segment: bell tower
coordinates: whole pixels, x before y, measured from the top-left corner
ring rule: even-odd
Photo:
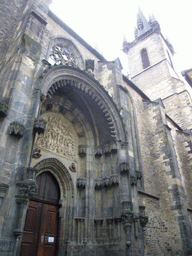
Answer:
[[[168,40],[163,35],[158,21],[152,16],[147,20],[140,9],[139,9],[137,17],[137,22],[135,30],[135,40],[132,42],[123,41],[123,51],[127,54],[129,67],[130,79],[153,101],[161,98],[164,105],[169,116],[175,121],[184,129],[190,128],[192,123],[191,117],[189,122],[183,119],[181,108],[185,108],[186,112],[192,114],[189,105],[191,106],[191,98],[188,89],[182,80],[181,81],[174,68],[173,59],[174,51],[173,47]],[[182,100],[186,96],[188,105]]]

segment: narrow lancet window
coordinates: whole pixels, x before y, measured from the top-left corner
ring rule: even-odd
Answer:
[[[143,68],[144,69],[150,66],[150,64],[147,51],[148,50],[144,49],[141,51],[141,56]]]

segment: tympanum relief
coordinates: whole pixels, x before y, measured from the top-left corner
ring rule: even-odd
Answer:
[[[37,135],[36,138],[35,142],[35,146],[48,150],[65,157],[72,160],[75,160],[77,155],[77,136],[74,130],[72,125],[62,114],[52,113],[46,113],[42,116],[46,123],[46,130],[44,134]]]

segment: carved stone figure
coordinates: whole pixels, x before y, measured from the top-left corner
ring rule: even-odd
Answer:
[[[33,151],[32,157],[35,158],[40,158],[42,156],[41,151],[41,150],[37,148],[36,147]]]
[[[76,167],[74,163],[72,163],[69,167],[70,170],[75,173],[76,171]]]

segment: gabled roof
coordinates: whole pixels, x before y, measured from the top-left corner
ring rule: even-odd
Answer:
[[[66,31],[72,36],[88,50],[100,60],[102,61],[106,61],[106,59],[98,52],[93,48],[85,41],[75,32],[66,24],[60,19],[51,11],[49,9],[48,16]]]

